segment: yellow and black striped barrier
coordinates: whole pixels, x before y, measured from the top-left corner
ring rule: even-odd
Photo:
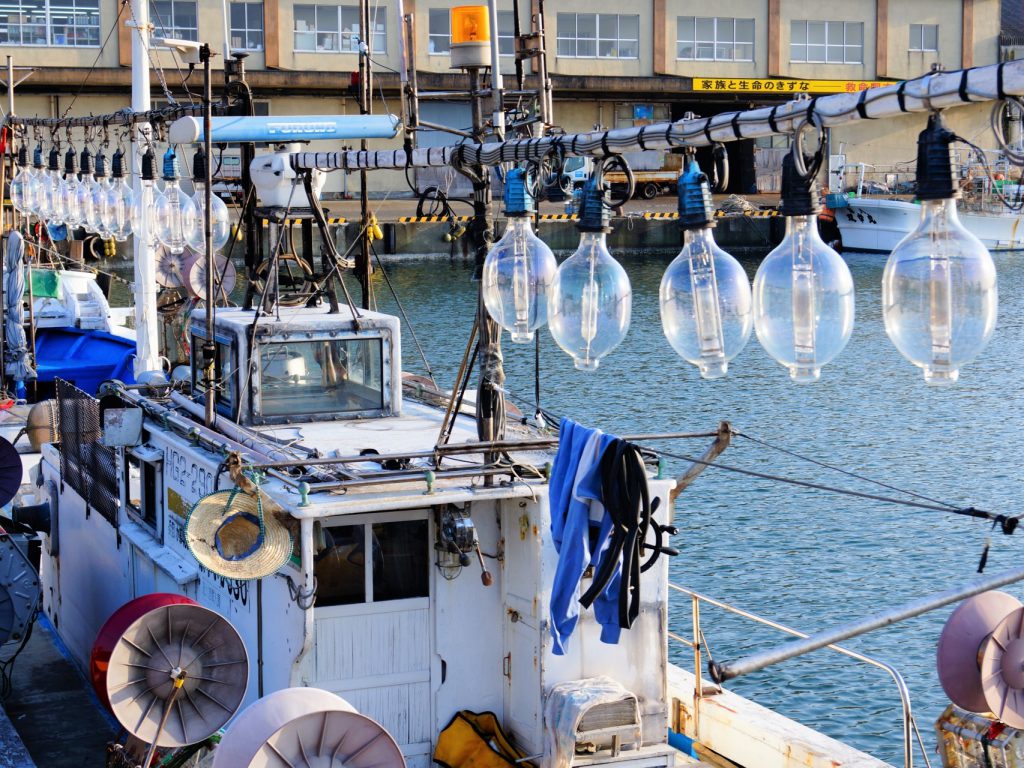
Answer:
[[[397,223],[432,223],[453,221],[464,222],[471,220],[471,216],[461,216],[451,217],[439,215],[433,215],[431,216],[422,216],[400,217],[397,219]]]
[[[348,223],[346,218],[334,217],[332,218],[327,218],[327,223],[330,225],[339,225]],[[300,219],[286,219],[281,222],[274,222],[274,223],[285,226],[290,226],[299,224],[304,220]],[[264,218],[261,221],[262,226],[266,227],[271,223],[269,219]]]
[[[575,221],[579,218],[574,214],[543,214],[538,217],[542,221]]]
[[[722,218],[732,216],[744,216],[754,218],[765,218],[779,216],[777,209],[769,209],[737,213],[728,212],[720,210],[715,211],[715,218]],[[671,220],[678,219],[678,212],[648,212],[641,215],[644,220]]]

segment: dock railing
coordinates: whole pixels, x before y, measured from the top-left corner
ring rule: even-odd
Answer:
[[[672,590],[688,597],[691,603],[692,629],[692,640],[670,630],[668,634],[670,638],[692,649],[694,666],[694,688],[693,711],[694,737],[699,734],[701,700],[707,695],[702,682],[703,653],[707,646],[700,623],[701,603],[705,603],[748,620],[799,638],[808,638],[807,634],[787,626],[670,582],[668,586]],[[902,706],[904,768],[913,768],[914,744],[915,739],[927,768],[931,768],[927,751],[912,713],[909,689],[899,671],[887,663],[837,645],[827,645],[828,649],[857,661],[885,671],[895,684]]]

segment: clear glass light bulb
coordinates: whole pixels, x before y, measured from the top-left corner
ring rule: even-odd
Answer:
[[[632,293],[629,279],[624,269],[608,252],[605,232],[582,232],[579,246],[576,252],[559,267],[552,284],[548,311],[550,331],[557,344],[574,358],[575,367],[581,370],[593,370],[598,367],[600,359],[610,353],[626,336],[630,322]]]
[[[127,194],[131,200],[129,224],[128,223],[129,232],[137,235],[147,228],[150,244],[155,246],[159,242],[156,233],[154,206],[159,193],[154,180],[142,180],[139,195],[135,195],[133,191],[122,179],[121,183],[127,190]]]
[[[198,253],[205,253],[205,184],[201,182],[195,182],[195,193],[191,198],[195,213],[195,224],[188,232],[187,242],[190,248]],[[211,200],[212,244],[215,252],[220,251],[227,243],[230,238],[231,230],[230,215],[227,206],[218,195],[212,194]]]
[[[156,233],[157,239],[173,253],[182,253],[189,242],[189,238],[196,226],[196,211],[194,203],[184,192],[176,179],[166,179],[163,191],[154,202]]]
[[[59,225],[63,223],[65,214],[62,205],[61,189],[63,181],[59,170],[51,168],[47,171],[46,178],[42,181],[41,200],[41,216],[50,223]]]
[[[79,226],[82,222],[81,210],[79,206],[79,198],[78,194],[79,184],[75,163],[76,159],[74,150],[70,148],[65,156],[65,173],[60,185],[60,207],[62,214],[63,222],[72,228]]]
[[[95,223],[95,231],[102,239],[109,239],[113,234],[110,228],[111,214],[110,215],[111,198],[110,198],[112,186],[110,179],[104,175],[96,179],[92,192],[92,207]]]
[[[997,276],[992,257],[980,240],[964,228],[959,221],[955,199],[922,200],[919,225],[894,248],[885,266],[882,285],[883,315],[887,334],[903,356],[924,370],[925,381],[931,384],[953,383],[957,380],[960,368],[979,355],[993,334],[997,313]]]
[[[35,174],[27,162],[27,154],[23,149],[19,154],[20,165],[18,170],[11,181],[9,192],[12,204],[19,213],[26,214],[31,213],[32,203],[35,185]]]
[[[532,342],[535,330],[547,322],[549,294],[558,268],[557,262],[550,248],[533,232],[528,216],[509,216],[505,234],[492,248],[486,257],[482,274],[482,290],[485,306],[492,317],[501,327],[510,332],[511,340],[516,343]]]
[[[825,244],[818,233],[816,215],[786,217],[786,234],[783,240],[763,261],[756,274],[753,286],[753,307],[755,328],[760,342],[770,356],[789,369],[792,380],[799,382],[810,382],[820,379],[820,368],[835,358],[845,347],[852,332],[854,316],[854,283],[848,267],[839,254]]]
[[[96,189],[98,186],[92,173],[83,174],[77,188],[77,206],[81,221],[80,222],[87,232],[94,233],[98,232],[98,223],[93,201]]]
[[[660,287],[661,318],[664,332],[671,345],[681,357],[698,367],[702,377],[710,379],[726,375],[729,363],[746,345],[753,327],[751,286],[745,272],[737,260],[717,246],[709,226],[684,231],[684,247],[665,272]]]

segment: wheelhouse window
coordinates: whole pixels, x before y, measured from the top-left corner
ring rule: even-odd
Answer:
[[[706,17],[680,16],[677,20],[677,59],[684,60],[723,61],[753,61],[754,45],[754,20],[719,17]]]
[[[264,30],[263,7],[262,2],[232,2],[230,6],[231,24],[231,47],[235,50],[260,51],[264,48]]]
[[[307,5],[294,5],[294,49],[299,52],[329,52],[358,53],[360,40],[365,40],[373,53],[386,53],[386,8],[374,5],[370,8],[370,32],[365,34],[360,28],[359,6]]]
[[[637,59],[639,54],[639,15],[631,15],[580,13],[558,13],[557,18],[557,53],[558,57],[581,58],[606,58]]]
[[[159,536],[159,509],[162,487],[162,452],[150,447],[141,446],[136,448],[124,449],[123,482],[125,493],[125,506],[129,516],[149,529],[155,536]]]
[[[216,396],[216,409],[222,414],[234,417],[237,404],[238,381],[237,360],[234,349],[229,341],[218,338],[216,344],[215,373],[218,385]],[[202,348],[205,340],[201,337],[193,334],[192,339],[193,364],[192,369],[192,392],[206,393],[206,382],[203,375]]]
[[[938,51],[938,25],[922,24],[911,24],[910,28],[909,51]]]
[[[316,607],[390,601],[429,596],[429,559],[428,522],[424,519],[369,524],[325,526],[322,530],[324,548],[315,556],[314,573],[317,585]]]
[[[335,415],[341,413],[354,415],[381,411],[384,407],[382,338],[366,338],[264,343],[260,345],[260,364],[259,410],[262,417]]]
[[[863,64],[863,22],[794,20],[791,24],[791,63],[802,63]]]
[[[514,19],[514,15],[512,11],[498,11],[498,28],[499,56],[514,56],[515,52]]]
[[[100,46],[100,25],[99,0],[10,0],[0,5],[0,45],[89,47]]]
[[[150,21],[155,27],[154,36],[162,38],[198,41],[198,14],[197,7],[198,3],[194,0],[150,0]]]

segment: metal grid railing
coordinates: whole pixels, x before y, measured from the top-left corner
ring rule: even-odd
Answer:
[[[115,451],[100,443],[101,421],[99,404],[97,400],[67,381],[56,379],[59,447],[61,466],[61,481],[76,491],[86,503],[88,511],[93,509],[117,528],[119,501]]]

